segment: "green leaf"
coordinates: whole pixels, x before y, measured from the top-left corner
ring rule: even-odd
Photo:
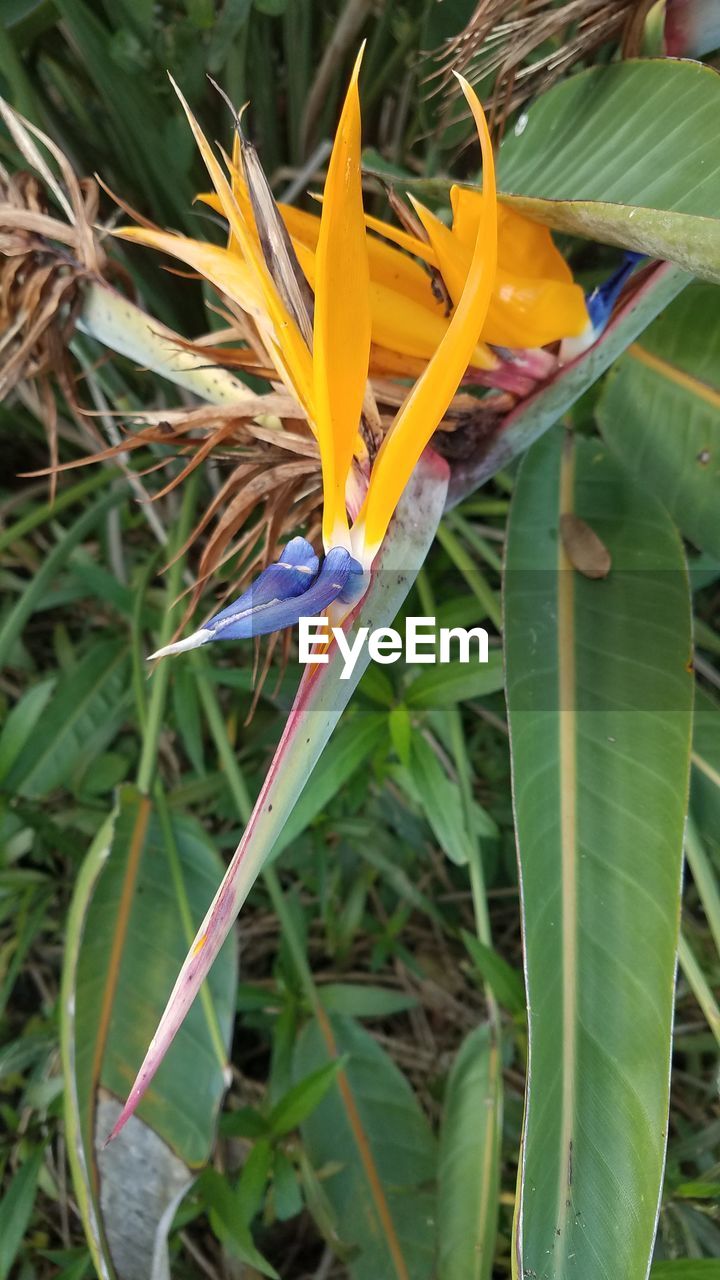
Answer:
[[[0,628],[0,667],[4,667],[10,658],[14,647],[33,612],[38,608],[54,582],[56,574],[66,566],[71,551],[86,537],[89,532],[124,496],[124,490],[115,489],[85,509],[77,519],[62,535],[49,553],[13,607]]]
[[[693,736],[692,762],[693,766],[691,795],[692,811],[702,836],[716,852],[720,852],[720,704],[699,687],[696,691],[696,701]]]
[[[432,748],[422,734],[417,733],[412,737],[409,770],[415,796],[439,844],[449,859],[457,865],[465,865],[469,857],[469,840],[464,821],[462,801],[458,784],[449,778]]]
[[[201,1176],[199,1187],[210,1210],[210,1221],[216,1235],[232,1256],[254,1268],[258,1272],[275,1280],[279,1280],[278,1273],[262,1256],[254,1245],[250,1231],[244,1218],[238,1211],[238,1201],[236,1191],[230,1185],[227,1179],[212,1168],[206,1168]]]
[[[334,1211],[341,1244],[354,1251],[347,1264],[351,1280],[430,1280],[434,1263],[434,1207],[431,1187],[435,1176],[435,1144],[430,1128],[406,1079],[370,1034],[350,1019],[333,1017],[330,1022],[337,1050],[347,1057],[346,1077],[354,1101],[356,1122],[373,1157],[376,1185],[371,1185],[339,1088],[331,1090],[301,1128],[304,1147],[317,1172],[330,1165],[336,1170],[323,1179],[322,1187]],[[315,1020],[305,1026],[295,1049],[294,1074],[301,1078],[328,1061],[327,1041]],[[387,1225],[377,1207],[380,1197],[394,1229],[395,1250],[400,1252],[402,1263],[391,1245]]]
[[[50,677],[30,687],[12,709],[6,719],[0,734],[0,782],[4,779],[33,732],[48,702],[56,684],[56,677]]]
[[[56,0],[56,6],[62,19],[63,34],[70,39],[91,79],[108,118],[108,129],[116,159],[142,190],[154,209],[166,219],[187,217],[188,202],[192,199],[191,186],[179,149],[165,147],[162,127],[165,119],[158,109],[162,100],[158,95],[157,86],[141,66],[133,76],[114,58],[112,33],[83,0]]]
[[[312,1113],[322,1100],[334,1082],[338,1072],[344,1065],[344,1060],[339,1059],[326,1064],[296,1083],[275,1106],[268,1117],[268,1122],[273,1135],[277,1137],[283,1136],[295,1129]]]
[[[299,1214],[303,1207],[303,1201],[297,1175],[294,1166],[282,1150],[278,1149],[274,1152],[272,1177],[273,1181],[273,1200],[276,1216],[281,1221],[285,1221]]]
[[[715,1259],[682,1259],[657,1262],[653,1265],[650,1274],[650,1280],[720,1280],[720,1262]]]
[[[322,984],[318,989],[318,997],[323,1008],[328,1012],[358,1018],[384,1018],[417,1007],[418,1002],[417,998],[400,991],[375,986],[343,983]]]
[[[62,677],[36,731],[27,741],[6,781],[6,787],[28,798],[40,798],[61,785],[68,785],[101,753],[116,734],[126,713],[131,696],[129,684],[129,652],[126,644],[111,640],[97,643],[84,659]]]
[[[235,1192],[238,1216],[245,1225],[249,1227],[253,1219],[259,1212],[262,1206],[271,1165],[272,1151],[270,1140],[265,1137],[255,1142],[244,1164]]]
[[[412,710],[441,707],[494,693],[502,689],[504,681],[502,652],[498,649],[490,651],[488,664],[463,664],[456,662],[435,665],[420,673],[407,688],[405,698],[407,704]]]
[[[412,736],[412,726],[407,706],[403,703],[399,703],[391,708],[388,718],[388,727],[393,750],[402,764],[406,766],[409,765]]]
[[[605,440],[634,476],[663,501],[682,531],[699,548],[720,557],[720,292],[711,285],[696,285],[686,290],[629,350],[609,376],[598,405],[598,421]]]
[[[541,1274],[551,1256],[554,1280],[593,1280],[646,1275],[652,1250],[664,1160],[684,820],[686,810],[692,700],[689,587],[680,538],[661,504],[633,484],[599,441],[571,438],[556,430],[531,450],[520,471],[509,525],[505,575],[506,662],[517,836],[522,879],[530,1051],[521,1194],[517,1215],[519,1272]],[[588,523],[611,553],[609,577],[591,580],[570,568],[559,535],[559,516],[572,512]]]
[[[0,1280],[6,1280],[21,1248],[34,1205],[39,1174],[43,1162],[44,1152],[43,1147],[36,1147],[14,1176],[0,1202]]]
[[[438,1280],[490,1280],[495,1250],[500,1174],[499,1160],[502,1131],[502,1065],[499,1047],[491,1027],[482,1024],[467,1036],[456,1057],[447,1082],[440,1136],[438,1168],[438,1231],[439,1253]]]
[[[500,151],[499,190],[526,198],[512,203],[522,211],[561,230],[628,247],[677,263],[692,273],[720,280],[720,223],[717,200],[720,165],[717,146],[717,120],[720,115],[720,77],[713,69],[694,63],[660,59],[617,63],[580,72],[542,95],[517,124]]]
[[[66,1085],[65,1115],[73,1180],[95,1266],[102,1277],[126,1273],[150,1277],[153,1250],[163,1251],[169,1206],[185,1191],[210,1153],[218,1108],[224,1089],[225,1056],[233,1019],[235,967],[233,942],[225,945],[202,999],[197,1002],[131,1128],[108,1147],[103,1147],[160,1011],[165,994],[213,890],[221,863],[200,827],[186,818],[168,814],[131,786],[122,787],[116,812],[103,825],[81,869],[70,910],[63,977],[61,1041]],[[133,1233],[127,1233],[127,1213],[133,1214]]]
[[[522,1016],[525,1011],[525,993],[522,975],[505,961],[494,949],[467,932],[463,929],[462,937],[466,947],[480,976],[491,988],[498,1002],[514,1016]]]

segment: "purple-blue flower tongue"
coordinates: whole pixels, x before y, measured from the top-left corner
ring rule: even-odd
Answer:
[[[159,650],[150,657],[156,658],[189,650],[218,639],[246,639],[274,632],[296,623],[300,617],[315,617],[343,594],[352,575],[362,574],[362,566],[343,548],[331,548],[317,574],[318,560],[309,544],[303,538],[295,538],[287,545],[279,562],[268,567],[243,595],[208,621],[205,626],[183,640]]]
[[[266,568],[240,597],[215,615],[204,626],[217,633],[214,638],[243,638],[248,634],[260,634],[242,632],[237,634],[229,629],[235,622],[259,607],[278,602],[300,595],[311,585],[318,573],[319,561],[311,545],[303,537],[296,537],[287,544],[278,561]]]
[[[342,593],[352,573],[362,573],[362,568],[344,548],[332,548],[328,553],[315,580],[300,593],[295,590],[287,592],[280,565],[271,566],[234,606],[230,606],[208,622],[205,627],[213,633],[208,639],[245,639],[281,630],[296,623],[301,616],[312,617],[320,613]],[[277,571],[269,584],[265,576],[270,574]],[[269,594],[274,586],[275,595]]]
[[[581,335],[563,340],[560,346],[559,358],[562,365],[575,359],[594,344],[600,336],[610,320],[615,303],[622,289],[638,262],[642,261],[645,255],[632,251],[627,251],[623,256],[621,264],[607,280],[593,289],[586,297],[586,304],[589,318],[587,326]]]
[[[614,305],[622,288],[637,264],[643,259],[644,255],[633,251],[627,251],[623,256],[622,262],[618,269],[602,284],[593,289],[587,298],[587,308],[596,336],[602,332],[608,321]]]

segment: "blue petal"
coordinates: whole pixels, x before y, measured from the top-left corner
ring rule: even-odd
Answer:
[[[318,615],[342,594],[353,575],[362,574],[362,566],[343,548],[332,548],[328,553],[316,578],[301,594],[276,591],[275,596],[269,597],[266,575],[279,566],[271,566],[241,599],[206,624],[207,630],[213,633],[208,639],[246,639],[280,630],[296,623],[301,616],[312,617]],[[285,587],[285,581],[278,582],[277,574],[271,581],[276,586]],[[258,600],[257,589],[262,585],[263,600]],[[245,600],[252,595],[252,605],[245,607]]]
[[[286,545],[279,560],[264,570],[245,592],[236,600],[212,617],[205,625],[206,629],[223,631],[230,625],[260,606],[294,597],[307,590],[317,575],[319,561],[311,545],[303,537],[296,537]]]
[[[587,297],[587,306],[595,338],[603,331],[609,319],[616,300],[626,281],[629,277],[637,264],[646,255],[629,251],[624,254],[620,267],[602,284],[596,287]]]

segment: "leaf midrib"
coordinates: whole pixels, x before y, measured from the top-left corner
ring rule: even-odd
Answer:
[[[576,672],[575,661],[574,572],[561,538],[558,534],[558,619],[557,634],[558,656],[560,828],[561,853],[562,951],[562,1089],[560,1134],[557,1238],[564,1237],[571,1197],[573,1122],[575,1105],[577,976],[577,877],[576,854],[577,839]],[[560,468],[559,515],[574,513],[575,454],[573,436],[569,432],[565,438]]]

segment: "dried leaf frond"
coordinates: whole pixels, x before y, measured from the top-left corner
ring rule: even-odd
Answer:
[[[637,27],[638,0],[531,0],[479,0],[471,19],[463,31],[443,44],[432,56],[439,66],[428,78],[431,93],[442,92],[449,103],[458,97],[452,70],[460,70],[474,86],[489,77],[494,77],[494,87],[487,105],[491,128],[496,138],[501,137],[507,118],[536,95],[546,90],[576,63],[589,58],[605,43],[622,43],[625,54],[631,51],[624,36]]]
[[[22,157],[34,172],[23,171],[12,174],[0,164],[0,401],[20,384],[35,381],[49,441],[52,467],[51,487],[54,492],[57,457],[57,410],[49,379],[54,375],[71,407],[75,405],[74,374],[68,350],[81,302],[81,283],[89,276],[99,277],[109,266],[94,228],[98,207],[99,188],[93,179],[78,179],[63,152],[44,134],[0,99],[0,115]],[[38,141],[55,164],[55,171],[38,145]]]

